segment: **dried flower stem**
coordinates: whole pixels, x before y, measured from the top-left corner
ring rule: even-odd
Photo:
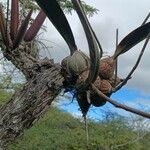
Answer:
[[[146,47],[150,39],[150,33],[149,33],[146,40],[145,41],[145,42],[139,56],[136,62],[136,63],[128,75],[121,84],[116,87],[113,91],[114,92],[115,92],[121,89],[128,81],[131,77],[134,72],[138,66],[143,55]]]
[[[116,86],[117,77],[118,73],[118,58],[117,56],[115,63],[115,84],[114,85]],[[116,48],[117,50],[118,42],[118,37],[119,33],[118,32],[118,27],[116,30]]]
[[[150,17],[150,11],[149,13],[143,22],[142,25],[144,25]]]

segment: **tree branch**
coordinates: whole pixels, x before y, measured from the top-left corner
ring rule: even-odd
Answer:
[[[39,73],[24,85],[21,90],[17,91],[12,97],[11,100],[1,107],[0,112],[0,148],[3,146],[8,144],[8,142],[12,141],[17,137],[23,134],[24,130],[31,127],[35,121],[37,121],[42,114],[48,109],[51,104],[51,103],[60,92],[60,91],[62,87],[63,78],[60,73],[60,66],[56,65],[53,65],[53,67],[43,70],[43,72]]]
[[[149,118],[150,120],[150,113],[147,113],[134,108],[132,108],[128,106],[121,104],[113,100],[105,95],[100,91],[92,84],[92,87],[95,92],[101,97],[103,98],[110,103],[116,107],[119,108],[123,109],[129,112],[131,112],[138,115],[142,116],[146,118]]]

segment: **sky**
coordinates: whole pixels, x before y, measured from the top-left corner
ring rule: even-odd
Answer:
[[[120,29],[119,30],[119,41],[125,37],[129,33],[133,30],[140,26],[143,21],[147,15],[150,11],[150,0],[86,0],[86,3],[98,9],[98,14],[96,14],[92,17],[89,20],[101,44],[106,55],[112,55],[115,49],[115,36],[116,28]],[[148,44],[146,51],[138,68],[132,77],[132,78],[125,87],[116,94],[111,97],[118,101],[133,107],[143,109],[150,110],[150,68],[149,70],[150,64],[149,60],[150,56],[150,44]],[[50,58],[54,58],[55,62],[59,62],[70,53],[67,45],[56,29],[53,26],[48,19],[45,21],[45,25],[49,28],[47,28],[47,32],[43,34],[40,38],[45,44],[50,49],[41,52],[41,56],[44,57],[46,56]],[[80,49],[84,52],[88,54],[88,47],[85,35],[82,27],[78,17],[74,11],[71,15],[67,15],[67,18],[74,34],[75,39],[78,47]],[[128,52],[119,58],[119,76],[122,78],[126,77],[126,76],[131,69],[135,62],[142,47],[143,42],[133,48]],[[129,114],[108,104],[106,106],[99,108],[93,108],[90,113],[93,118],[92,111],[96,109],[98,115],[104,110],[109,110],[121,113],[127,115]],[[75,103],[61,107],[66,111],[70,111],[75,114],[79,114],[78,108],[77,104],[75,110]],[[68,103],[68,101],[64,102],[64,103]]]
[[[106,55],[112,55],[115,49],[115,36],[116,28],[120,29],[119,30],[119,42],[129,33],[133,30],[140,26],[143,21],[147,15],[150,11],[150,1],[148,0],[104,0],[86,0],[87,4],[91,5],[99,10],[97,14],[90,18],[88,18],[101,44]],[[144,110],[150,110],[150,68],[149,70],[150,64],[149,60],[150,56],[150,44],[148,44],[146,50],[138,68],[133,75],[132,78],[125,87],[116,94],[111,97],[119,102],[120,102],[130,106]],[[42,37],[50,40],[46,44],[50,46],[49,56],[55,59],[55,62],[60,62],[65,56],[69,55],[69,50],[65,42],[60,35],[55,29],[48,19],[45,23],[48,27],[48,32]],[[143,46],[143,41],[135,47],[130,50],[130,51],[123,55],[119,59],[119,77],[124,78],[132,68]],[[79,19],[75,12],[71,15],[66,15],[73,31],[78,48],[88,54],[88,47],[84,32],[80,23]],[[100,113],[99,111],[108,110],[114,111],[122,114],[129,115],[129,114],[108,104],[104,107],[98,108],[93,108]],[[79,114],[78,107],[74,107],[75,103],[71,104],[68,101],[69,105],[64,106],[60,104],[65,111],[72,112],[75,114]],[[45,55],[48,56],[48,52],[45,52]],[[89,114],[93,117],[92,112]]]
[[[139,1],[131,0],[133,1],[125,0],[104,0],[87,0],[86,2],[100,10],[98,13],[89,19],[92,26],[97,35],[100,42],[106,55],[110,54],[110,55],[114,53],[115,47],[115,36],[116,28],[119,28],[119,40],[123,39],[128,33],[140,26],[143,21],[147,15],[150,11],[150,0],[137,0]],[[50,47],[49,54],[52,58],[54,58],[56,62],[60,62],[65,56],[69,55],[69,50],[65,42],[57,31],[53,26],[47,18],[45,25],[48,26],[48,32],[41,38],[49,40],[47,43],[44,41]],[[150,92],[149,85],[150,81],[149,74],[150,76],[150,71],[149,67],[150,63],[148,60],[150,56],[150,52],[149,50],[150,44],[148,44],[146,51],[138,68],[136,71],[132,81],[130,81],[128,85],[132,88],[137,88],[148,94]],[[142,47],[143,43],[140,43],[129,51],[129,52],[119,57],[119,73],[121,77],[125,77],[133,66]],[[75,12],[71,15],[67,15],[70,24],[73,31],[78,48],[87,53],[88,53],[88,47],[85,35],[79,20]],[[45,52],[45,55],[48,56],[48,53]]]

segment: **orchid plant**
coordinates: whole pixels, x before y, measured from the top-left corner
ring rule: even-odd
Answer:
[[[35,38],[43,23],[46,17],[45,13],[41,10],[38,14],[34,21],[32,22],[30,26],[29,25],[33,11],[32,9],[28,12],[26,18],[25,16],[24,20],[20,20],[19,15],[19,0],[11,0],[11,13],[10,22],[8,19],[8,18],[4,16],[4,11],[1,3],[0,6],[0,29],[2,40],[7,50],[13,51],[14,50],[20,46],[24,41],[24,43],[31,42]],[[8,20],[9,21],[9,26],[8,24]]]
[[[18,0],[11,0],[11,17],[8,29],[7,24],[9,19],[4,16],[2,5],[0,5],[0,30],[3,42],[6,47],[6,50],[13,51],[19,47],[23,42],[27,43],[32,41],[36,36],[44,21],[47,16],[66,42],[70,50],[70,55],[63,59],[61,63],[61,73],[64,78],[64,87],[67,91],[70,90],[74,90],[78,102],[82,112],[85,117],[91,105],[98,107],[103,106],[107,101],[111,103],[115,106],[137,114],[141,115],[145,117],[150,118],[150,114],[142,111],[131,108],[113,101],[110,97],[114,92],[116,92],[125,85],[130,78],[139,63],[146,46],[149,40],[150,36],[150,22],[147,21],[150,15],[150,13],[147,17],[142,24],[142,25],[130,33],[117,44],[115,51],[113,55],[103,59],[103,50],[101,45],[95,33],[90,24],[81,1],[79,0],[71,0],[74,8],[78,15],[84,29],[88,43],[90,55],[90,58],[85,54],[77,47],[74,36],[72,32],[71,28],[67,19],[57,0],[35,0],[39,6],[40,6],[41,10],[32,24],[28,28],[33,10],[31,9],[25,18],[21,23],[19,20],[19,4]],[[135,65],[129,74],[126,79],[120,79],[117,74],[117,58],[121,55],[125,53],[144,39],[146,39],[140,55]]]
[[[123,105],[119,105],[119,104],[110,99],[111,94],[118,91],[130,78],[132,73],[125,79],[120,79],[115,72],[117,64],[117,58],[128,51],[134,46],[143,40],[146,39],[142,52],[144,50],[149,40],[150,34],[150,22],[146,23],[148,18],[144,21],[142,25],[130,33],[118,44],[117,43],[116,49],[113,55],[106,58],[102,58],[103,54],[103,50],[101,45],[96,35],[89,22],[81,2],[80,0],[71,0],[75,10],[77,13],[84,29],[89,46],[90,58],[80,50],[77,46],[70,26],[59,4],[56,0],[35,0],[41,8],[67,43],[70,49],[70,55],[63,59],[61,65],[62,63],[62,74],[65,80],[64,85],[65,88],[70,90],[75,89],[76,97],[82,112],[85,117],[91,105],[98,106],[102,106],[108,101],[115,105],[117,107],[119,107],[134,113],[142,115],[146,117],[150,118],[150,114],[145,113]],[[138,61],[135,66],[132,71],[138,66]]]

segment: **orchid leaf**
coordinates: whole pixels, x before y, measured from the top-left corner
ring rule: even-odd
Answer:
[[[19,23],[19,1],[17,0],[12,0],[11,3],[11,15],[10,30],[10,34],[12,41],[16,38],[15,37],[17,34]]]
[[[8,30],[6,30],[6,24],[3,12],[2,6],[0,3],[0,31],[2,38],[2,40],[5,46],[8,48],[12,47],[12,42],[10,38],[10,34],[9,36]]]
[[[116,49],[114,56],[115,59],[120,55],[126,52],[136,45],[137,44],[146,38],[150,32],[150,22],[146,23],[146,24],[141,26],[130,33],[119,43]]]
[[[19,45],[24,37],[25,33],[26,33],[29,22],[32,14],[33,10],[30,10],[28,14],[22,23],[18,31],[16,38],[14,42],[13,49],[16,49]]]
[[[76,49],[77,51],[77,46],[76,46],[72,31],[68,22],[64,14],[57,1],[55,0],[36,0],[36,1],[38,4],[48,17],[58,31],[67,43],[70,49],[71,53],[72,55]]]
[[[46,14],[41,10],[35,19],[30,27],[27,31],[24,38],[24,41],[29,42],[33,40],[37,34],[44,22],[46,18]]]
[[[3,42],[4,42],[5,45],[7,41],[6,36],[6,25],[4,15],[3,13],[2,4],[0,4],[0,30]]]
[[[98,74],[99,68],[99,50],[94,34],[93,36],[93,32],[90,25],[89,24],[88,20],[85,14],[81,4],[80,1],[76,0],[72,0],[72,2],[77,13],[79,17],[85,32],[89,47],[91,63],[90,66],[90,70],[89,75],[85,82],[86,83],[82,83],[84,84],[80,86],[84,89],[88,88],[90,84],[96,80]]]

